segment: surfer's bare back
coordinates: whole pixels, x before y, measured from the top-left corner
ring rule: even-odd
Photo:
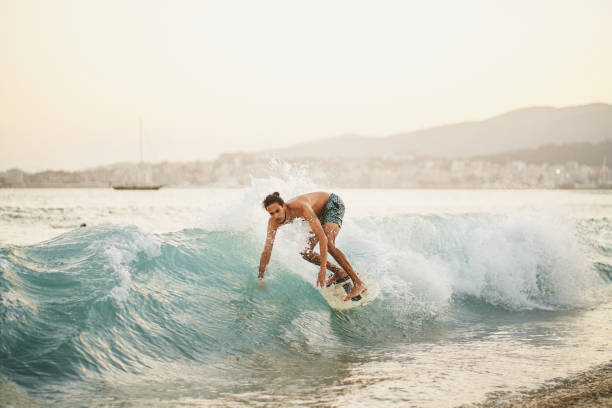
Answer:
[[[312,263],[320,266],[316,286],[323,287],[348,276],[353,280],[353,288],[344,300],[347,301],[367,290],[364,284],[358,277],[343,252],[335,246],[335,240],[340,230],[345,210],[344,203],[338,195],[324,192],[312,192],[295,197],[286,202],[281,198],[278,192],[266,196],[262,204],[270,216],[265,244],[261,257],[258,277],[263,278],[266,267],[270,259],[276,232],[279,227],[297,218],[303,218],[308,222],[314,235],[310,237],[308,247],[301,254],[303,258]],[[327,261],[328,251],[341,267],[341,268]],[[335,274],[326,284],[325,280],[327,268]],[[318,241],[320,254],[313,251]]]

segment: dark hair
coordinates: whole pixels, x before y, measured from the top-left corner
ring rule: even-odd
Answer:
[[[281,206],[285,205],[284,204],[284,201],[280,196],[279,192],[274,192],[274,193],[267,195],[265,199],[264,199],[262,203],[264,208],[266,208],[273,203],[277,203]]]

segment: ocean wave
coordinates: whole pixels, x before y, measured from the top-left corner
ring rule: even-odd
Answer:
[[[50,383],[57,380],[94,377],[101,372],[117,375],[143,371],[161,361],[205,363],[209,367],[233,367],[259,369],[270,361],[298,353],[304,359],[367,348],[384,350],[429,335],[430,328],[468,306],[486,315],[490,307],[508,311],[577,309],[601,300],[600,290],[609,292],[610,284],[602,277],[612,269],[608,256],[609,241],[601,238],[611,226],[599,219],[580,224],[536,214],[493,215],[489,214],[400,215],[387,217],[348,217],[336,242],[357,270],[379,280],[380,296],[369,306],[345,313],[332,312],[314,287],[317,268],[303,260],[299,254],[310,232],[306,223],[295,222],[279,230],[273,256],[263,281],[257,280],[257,268],[265,234],[266,213],[257,205],[244,204],[253,202],[257,191],[249,191],[252,200],[225,204],[221,211],[200,219],[199,227],[154,235],[133,226],[107,225],[77,229],[36,245],[0,247],[0,358],[3,362],[0,373],[21,384],[34,384],[41,378]]]

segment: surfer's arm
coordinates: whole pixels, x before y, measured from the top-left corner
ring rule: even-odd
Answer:
[[[271,221],[268,224],[267,234],[264,249],[261,255],[259,269],[258,278],[263,278],[266,267],[270,259],[276,233],[277,227],[275,227]]]
[[[308,221],[311,228],[313,232],[318,239],[320,252],[320,270],[318,276],[317,282],[317,286],[324,287],[325,285],[325,280],[327,272],[327,247],[328,245],[326,236],[319,220],[313,210],[308,206],[304,211],[304,218]]]

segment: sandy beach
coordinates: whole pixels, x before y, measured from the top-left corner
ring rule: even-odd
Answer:
[[[492,398],[481,404],[474,405],[480,407],[525,408],[546,408],[569,407],[612,407],[612,362],[594,367],[589,370],[563,380],[550,387],[544,387],[526,393],[519,397],[508,399],[508,396]]]

